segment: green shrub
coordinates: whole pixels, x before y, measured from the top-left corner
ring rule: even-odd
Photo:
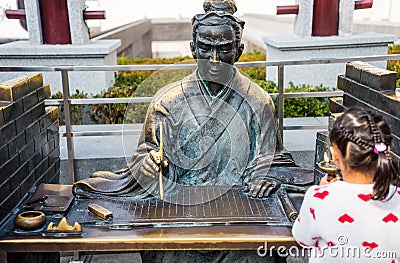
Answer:
[[[86,123],[85,118],[88,114],[90,110],[87,105],[72,105],[70,106],[71,116],[71,123],[74,125],[79,125],[84,124]],[[75,93],[70,95],[71,100],[72,99],[80,99],[87,98],[89,94],[76,90]],[[64,119],[65,119],[64,114],[64,107],[62,103],[59,107],[60,112],[59,117],[60,125],[64,125],[65,124]],[[57,92],[50,97],[50,99],[62,99],[63,97],[62,92]]]
[[[285,98],[284,101],[284,118],[301,117],[313,117],[328,116],[329,112],[329,98]],[[285,93],[296,92],[312,92],[331,91],[336,90],[333,88],[323,87],[322,85],[314,87],[310,85],[306,85],[296,86],[290,81],[290,87],[285,89]],[[262,88],[269,93],[279,93],[278,87],[275,82],[271,81],[259,80],[254,81]],[[278,104],[278,99],[273,99],[274,105],[277,110]]]
[[[118,74],[115,85],[107,90],[95,96],[97,98],[140,97],[152,97],[162,87],[169,83],[182,79],[184,76],[189,75],[192,71],[172,71],[163,70],[159,71],[125,71]],[[148,103],[140,104],[114,104],[92,105],[93,110],[92,119],[99,123],[139,123],[144,122],[145,115],[148,107]],[[329,112],[328,108],[329,98],[297,98],[295,99],[285,99],[285,117],[327,116]],[[239,69],[248,76],[261,87],[269,93],[278,93],[278,86],[272,81],[266,81],[266,67],[257,67],[253,68]],[[154,59],[146,58],[138,58],[129,60],[124,57],[120,57],[117,62],[122,65],[139,64],[166,64],[189,63],[195,63],[193,59],[189,57],[161,58]],[[266,57],[265,52],[256,51],[243,54],[239,61],[241,62],[258,61],[265,61]],[[292,84],[285,92],[320,91],[332,90],[321,86],[313,87],[307,85],[297,87]],[[275,106],[277,106],[277,100],[274,100]]]
[[[310,117],[327,116],[329,113],[329,98],[292,98],[284,100],[284,117],[288,118],[293,117]],[[241,71],[248,75],[250,78],[262,88],[269,93],[277,93],[279,92],[277,84],[272,81],[266,81],[266,67],[256,67],[258,68],[241,69]],[[322,87],[322,85],[314,87],[307,85],[295,86],[290,82],[290,87],[285,89],[285,92],[313,92],[335,90],[332,88]],[[266,61],[266,55],[264,52],[254,51],[251,53],[245,53],[239,61],[243,62],[256,61]],[[276,109],[277,107],[278,99],[273,99]]]
[[[397,78],[396,87],[399,88],[400,88],[400,60],[391,60],[393,61],[388,61],[387,65],[387,69],[389,70],[396,71],[397,73]],[[388,53],[391,54],[400,54],[400,45],[389,45],[389,49]]]
[[[119,72],[114,86],[93,97],[98,98],[112,98],[151,97],[161,88],[168,84],[178,80],[190,74],[191,71],[185,70],[160,70],[156,71],[127,71]],[[95,122],[108,124],[121,123],[140,123],[144,122],[146,112],[149,104],[147,103],[132,103],[130,104],[106,104],[92,105],[93,112],[91,117]],[[129,60],[124,57],[120,57],[117,62],[124,65],[137,64],[167,64],[196,63],[189,57],[161,58],[154,59],[146,58],[137,58]]]
[[[322,97],[324,98],[289,98],[285,99],[284,104],[284,117],[288,118],[295,117],[308,117],[329,116],[329,98]],[[335,89],[323,87],[322,85],[314,87],[308,85],[294,86],[293,83],[290,83],[290,87],[284,90],[287,92],[310,92],[327,91],[331,91]]]
[[[116,78],[114,86],[94,96],[96,98],[110,98],[151,97],[162,87],[168,84],[183,78],[192,72],[188,70],[173,71],[167,70],[162,70],[158,71],[123,71],[119,72]],[[148,106],[148,102],[138,104],[103,104],[86,106],[84,105],[75,105],[71,106],[73,124],[81,124],[89,121],[85,118],[88,114],[95,123],[104,123],[108,124],[133,122],[134,123],[143,123]],[[327,116],[329,113],[329,98],[291,98],[285,100],[285,107],[284,116],[288,118],[295,117]],[[196,63],[191,57],[159,58],[154,59],[148,58],[142,58],[128,59],[124,56],[118,58],[118,65],[147,64],[166,64],[189,63]],[[278,88],[275,82],[270,81],[266,81],[266,67],[239,69],[248,76],[262,88],[269,93],[278,93]],[[320,86],[313,87],[309,85],[294,86],[292,82],[285,92],[305,92],[328,91],[333,89]],[[249,53],[244,53],[239,60],[240,62],[261,61],[265,61],[267,55],[263,52],[258,51],[254,51]],[[400,61],[388,61],[388,69],[398,73],[397,88],[400,88]],[[400,54],[400,45],[390,45],[388,54]],[[71,98],[87,98],[87,94],[76,90],[76,93],[71,95]],[[62,98],[61,92],[52,96],[52,98]],[[275,108],[278,100],[274,99]]]
[[[241,71],[248,76],[253,80],[258,80],[265,81],[266,77],[266,68],[264,67],[253,67],[255,68],[250,68],[240,69],[240,72]],[[255,50],[253,52],[244,54],[240,57],[239,62],[263,61],[266,61],[266,53]]]

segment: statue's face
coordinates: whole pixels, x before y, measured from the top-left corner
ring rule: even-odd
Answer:
[[[199,26],[196,38],[196,45],[193,49],[193,54],[198,63],[199,74],[204,80],[224,84],[228,81],[231,75],[230,73],[233,69],[232,65],[236,62],[238,52],[237,48],[235,32],[231,26],[227,25],[221,25],[217,26]]]

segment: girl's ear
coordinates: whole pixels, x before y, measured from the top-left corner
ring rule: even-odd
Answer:
[[[340,157],[341,156],[339,150],[336,145],[332,145],[330,148],[331,155],[332,157],[332,161],[337,165],[339,165]]]
[[[330,148],[330,149],[332,156],[332,160],[336,165],[337,167],[343,171],[344,168],[345,170],[346,163],[345,163],[343,155],[342,156],[341,152],[337,146],[338,145],[333,144]]]

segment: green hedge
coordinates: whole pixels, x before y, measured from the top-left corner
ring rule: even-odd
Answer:
[[[396,87],[399,88],[400,88],[400,60],[396,60],[392,61],[388,61],[388,66],[386,67],[390,70],[396,71],[397,73],[397,80]],[[400,54],[400,45],[390,45],[389,48],[389,54]]]
[[[166,84],[180,79],[191,72],[175,72],[168,74],[164,71],[158,72],[146,72],[132,71],[130,72],[123,72],[119,73],[114,86],[94,97],[125,97],[138,96],[138,92],[143,96],[153,96],[157,90]],[[94,116],[99,123],[121,123],[126,117],[125,122],[143,122],[148,104],[139,104],[137,105],[129,105],[131,108],[125,116],[126,105],[94,105]],[[326,98],[301,98],[297,99],[285,99],[285,117],[325,116],[329,113],[328,106],[329,100]],[[266,67],[239,69],[269,93],[277,93],[278,91],[276,84],[270,81],[266,81]],[[123,65],[140,64],[165,64],[188,63],[194,63],[194,60],[189,57],[179,57],[167,59],[144,59],[142,58],[129,60],[124,57],[118,58],[118,63]],[[258,61],[265,61],[266,57],[264,52],[255,51],[243,54],[239,61],[241,62]],[[285,92],[318,91],[325,91],[331,89],[320,86],[314,87],[305,85],[301,86],[295,86],[292,84]],[[157,82],[158,85],[150,85],[145,82],[150,80],[151,83]],[[141,91],[137,92],[139,86]],[[278,101],[274,100],[276,106]],[[143,85],[147,88],[142,87]]]
[[[184,70],[178,71],[161,70],[159,71],[127,71],[119,72],[114,85],[100,94],[93,95],[96,98],[108,98],[153,96],[160,88],[169,83],[181,79],[185,76],[190,74],[191,71]],[[129,104],[127,109],[127,104],[111,104],[91,105],[88,107],[78,105],[72,107],[73,117],[74,123],[81,123],[87,121],[84,117],[88,112],[92,122],[99,123],[113,124],[130,122],[135,123],[139,123],[143,122],[147,111],[148,103],[140,104]],[[284,116],[288,118],[293,117],[311,117],[326,116],[330,113],[328,108],[329,98],[293,98],[289,99],[285,99],[285,109]],[[128,59],[123,56],[118,58],[118,64],[122,65],[143,64],[162,64],[195,63],[191,57],[159,58],[154,59],[148,58],[144,58]],[[269,93],[278,93],[277,84],[271,81],[266,81],[266,67],[256,67],[258,68],[239,69],[248,76],[261,87]],[[305,92],[328,91],[334,90],[336,88],[329,87],[304,85],[296,86],[295,87],[292,82],[285,92]],[[266,55],[264,52],[255,51],[243,54],[239,61],[241,62],[258,61],[265,61]],[[400,87],[400,61],[388,61],[388,69],[398,72],[398,76],[397,87]],[[389,46],[389,54],[400,53],[400,45]],[[88,95],[78,91],[70,97],[77,98],[86,98]],[[60,98],[62,94],[55,94],[54,98]],[[274,100],[276,107],[278,101]]]
[[[85,118],[86,120],[88,115],[89,117],[91,113],[91,108],[86,105],[71,105],[70,110],[71,108],[71,123],[77,125],[86,124]],[[70,95],[71,100],[72,99],[77,99],[88,98],[88,94],[82,92],[76,89],[75,93]],[[60,125],[64,125],[65,124],[64,119],[64,107],[60,105],[60,112],[59,117]],[[57,92],[50,97],[53,99],[61,99],[63,98],[62,93],[63,92]]]
[[[114,86],[93,97],[98,98],[116,98],[123,97],[127,98],[134,97],[152,97],[159,89],[168,84],[178,80],[190,74],[190,71],[184,70],[160,70],[156,71],[129,71],[119,72],[115,82]],[[112,124],[117,123],[140,123],[144,122],[146,111],[147,113],[148,103],[132,104],[127,105],[125,104],[112,104],[92,105],[93,111],[92,118],[95,122],[100,123]],[[163,58],[152,59],[148,58],[139,58],[128,60],[124,57],[119,57],[117,63],[121,65],[142,64],[167,64],[194,63],[194,60],[189,57]]]

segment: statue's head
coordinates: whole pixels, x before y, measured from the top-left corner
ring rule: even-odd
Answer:
[[[193,31],[193,42],[190,43],[193,57],[198,62],[199,68],[199,72],[202,77],[208,77],[213,78],[209,75],[222,75],[220,70],[216,69],[223,67],[221,64],[226,64],[232,66],[240,57],[243,51],[244,46],[241,41],[244,22],[232,14],[236,10],[236,6],[232,0],[206,0],[204,6],[206,13],[197,15],[192,19]]]

